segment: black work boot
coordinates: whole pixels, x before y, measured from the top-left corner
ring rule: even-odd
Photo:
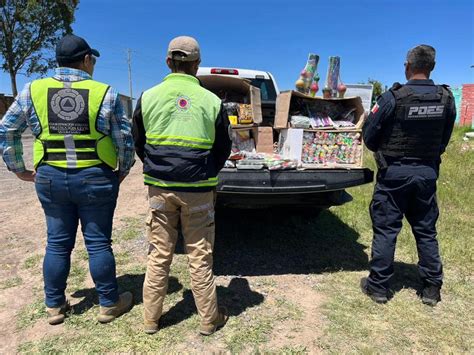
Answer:
[[[439,286],[432,285],[428,284],[426,284],[423,289],[421,293],[422,303],[434,307],[437,303],[441,301],[440,291],[441,287]]]
[[[375,302],[380,304],[384,304],[388,302],[388,298],[386,293],[381,293],[370,290],[369,287],[367,277],[365,277],[361,279],[360,285],[362,292],[372,299]]]

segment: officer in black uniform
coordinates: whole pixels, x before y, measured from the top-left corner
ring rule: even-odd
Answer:
[[[397,236],[402,228],[402,220],[405,215],[412,228],[416,241],[419,259],[418,268],[423,284],[421,295],[423,303],[434,306],[441,300],[440,296],[443,274],[437,239],[436,223],[439,213],[436,197],[436,182],[439,175],[440,157],[445,150],[452,132],[456,114],[454,98],[446,85],[436,85],[428,78],[435,65],[435,49],[428,45],[419,45],[408,51],[405,65],[406,85],[395,83],[391,89],[379,97],[363,127],[363,135],[366,146],[375,153],[378,169],[377,178],[370,210],[374,233],[369,277],[361,279],[361,286],[364,293],[377,303],[386,303],[390,278],[393,274],[393,263]]]

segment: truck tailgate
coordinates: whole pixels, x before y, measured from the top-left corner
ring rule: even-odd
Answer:
[[[370,169],[364,168],[358,169],[326,169],[304,170],[277,170],[271,171],[267,169],[259,170],[249,170],[223,169],[219,175],[219,184],[217,190],[220,193],[241,194],[277,194],[310,193],[341,190],[346,188],[368,183],[373,181],[373,173]]]

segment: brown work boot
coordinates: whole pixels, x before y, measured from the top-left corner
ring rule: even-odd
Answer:
[[[149,321],[145,320],[144,323],[144,332],[147,334],[155,334],[159,329],[159,325],[158,321]]]
[[[201,324],[199,333],[204,336],[208,336],[214,333],[225,325],[229,318],[227,310],[225,307],[219,307],[218,314],[217,318],[210,324]]]
[[[66,299],[66,301],[62,306],[53,308],[47,307],[46,309],[48,317],[48,323],[51,325],[55,325],[63,323],[64,320],[66,316],[66,313],[70,311],[70,305],[68,301]]]
[[[118,302],[113,305],[108,307],[100,306],[100,309],[98,317],[98,321],[101,323],[107,323],[111,322],[123,314],[127,312],[132,308],[133,304],[133,297],[132,293],[128,291],[120,294]]]

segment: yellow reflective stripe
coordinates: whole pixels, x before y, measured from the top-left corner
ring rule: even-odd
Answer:
[[[212,140],[191,137],[177,136],[167,136],[159,135],[147,134],[147,144],[156,145],[161,145],[178,146],[195,148],[204,149],[212,149]]]
[[[144,174],[144,178],[145,182],[156,186],[165,187],[210,187],[218,185],[218,178],[216,177],[205,180],[198,181],[192,182],[174,182],[157,179],[146,174]]]
[[[184,136],[164,135],[159,135],[148,133],[146,133],[146,136],[150,138],[161,139],[179,140],[190,141],[206,143],[212,144],[212,140],[203,138]]]
[[[78,160],[76,163],[76,168],[85,168],[95,166],[104,163],[100,160]],[[67,161],[50,161],[44,160],[43,162],[47,163],[47,164],[52,166],[64,168],[67,163]]]
[[[147,144],[154,145],[173,146],[177,146],[193,148],[204,149],[211,149],[213,145],[206,145],[191,143],[180,142],[174,141],[159,141],[151,140],[147,139],[146,142]]]
[[[45,150],[50,153],[62,153],[66,152],[66,149],[64,148],[49,148]],[[77,148],[73,151],[78,152],[95,152],[95,148]]]

